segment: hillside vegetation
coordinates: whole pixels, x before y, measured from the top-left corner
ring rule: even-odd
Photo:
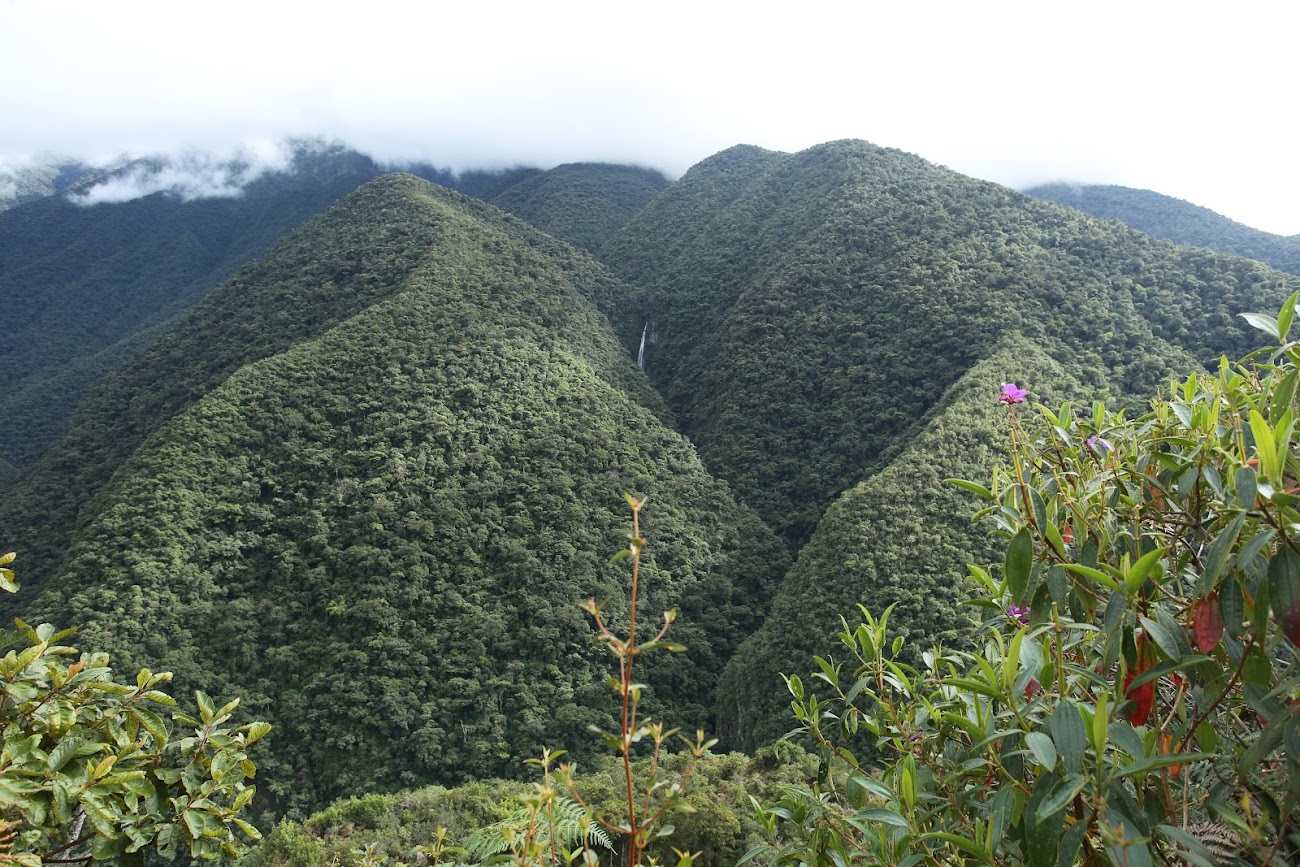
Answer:
[[[1137,230],[1177,243],[1255,259],[1292,274],[1300,274],[1300,236],[1282,236],[1255,229],[1188,202],[1151,191],[1112,185],[1088,185],[1046,184],[1026,190],[1026,194],[1074,208],[1101,219],[1118,220]]]
[[[43,494],[62,491],[60,526],[77,532],[45,539],[26,572],[39,595],[22,608],[28,615],[81,624],[84,638],[124,662],[174,670],[182,687],[235,695],[278,727],[264,769],[276,809],[317,806],[341,794],[506,773],[545,743],[571,743],[612,708],[602,657],[578,608],[584,598],[619,598],[622,574],[604,561],[622,546],[627,524],[621,491],[649,496],[648,611],[681,608],[678,638],[692,647],[646,675],[663,705],[689,720],[707,720],[715,678],[738,643],[756,627],[784,561],[776,539],[705,472],[690,445],[655,416],[656,399],[583,291],[611,281],[592,261],[485,206],[407,175],[375,180],[248,268],[91,395],[66,439],[26,479],[14,500],[20,510]]]
[[[28,464],[64,430],[75,407],[96,381],[162,334],[170,324],[243,265],[265,254],[277,240],[344,195],[387,171],[369,157],[339,145],[300,142],[285,170],[267,172],[243,186],[241,194],[187,199],[164,191],[121,202],[84,205],[75,197],[98,183],[168,171],[162,160],[136,160],[106,171],[71,163],[13,181],[16,196],[10,209],[0,208],[0,308],[7,312],[8,331],[0,344],[0,399],[14,423],[0,446],[0,457],[20,467]],[[578,164],[546,171],[524,168],[456,174],[424,164],[409,169],[438,184],[496,203],[542,225],[551,235],[592,248],[668,183],[658,172],[622,166]]]
[[[670,184],[659,171],[632,166],[596,163],[574,163],[563,165],[520,181],[498,194],[483,197],[494,205],[512,213],[545,232],[590,252],[597,252],[611,235],[619,229]]]
[[[90,390],[61,438],[22,471],[0,500],[0,524],[24,559],[25,593],[2,614],[82,624],[84,640],[129,665],[175,670],[179,688],[241,695],[249,712],[276,725],[260,765],[262,814],[303,816],[337,797],[512,775],[544,745],[576,751],[585,764],[596,750],[585,728],[611,719],[610,666],[579,606],[595,598],[619,624],[627,566],[607,559],[628,544],[624,491],[647,497],[644,613],[679,607],[673,638],[689,648],[638,667],[656,718],[721,734],[724,747],[761,747],[791,727],[781,673],[805,672],[859,603],[884,610],[915,652],[971,628],[960,588],[967,563],[1000,560],[999,544],[970,522],[971,498],[943,478],[988,479],[1004,452],[1006,415],[996,404],[1003,383],[1019,382],[1037,402],[1105,398],[1140,409],[1172,372],[1200,369],[1257,347],[1240,312],[1278,309],[1292,279],[1257,262],[1174,244],[863,142],[842,141],[787,155],[742,145],[708,158],[660,193],[650,173],[588,164],[471,183],[519,216],[405,173],[366,182],[241,269]]]
[[[635,305],[647,330],[646,371],[709,466],[793,545],[805,542],[831,499],[883,464],[881,457],[915,430],[915,424],[965,371],[995,351],[1003,335],[1015,331],[1039,343],[1084,383],[1130,394],[1148,394],[1168,371],[1252,348],[1237,311],[1274,308],[1285,295],[1284,278],[1253,262],[1183,249],[947,170],[901,152],[845,140],[787,156],[741,146],[701,162],[623,228],[602,250],[602,260],[643,292]]]
[[[999,342],[999,350],[977,364],[950,387],[918,427],[918,431],[883,469],[834,500],[782,583],[765,624],[745,644],[725,672],[718,699],[719,733],[748,750],[775,740],[790,729],[789,694],[780,686],[782,674],[805,672],[813,655],[833,656],[842,616],[853,621],[860,603],[878,614],[892,604],[891,633],[906,637],[919,651],[940,640],[952,646],[968,638],[973,614],[962,602],[968,597],[967,564],[992,562],[1001,554],[986,525],[972,522],[971,496],[944,478],[987,479],[1003,461],[1007,436],[1004,409],[997,400],[1002,383],[1019,382],[1031,392],[1033,400],[1056,406],[1064,399],[1085,400],[1090,392],[1036,345],[1012,333]]]

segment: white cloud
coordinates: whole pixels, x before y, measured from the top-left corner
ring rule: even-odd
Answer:
[[[100,181],[69,195],[71,201],[86,206],[127,201],[158,193],[164,193],[186,201],[204,198],[230,198],[242,195],[245,186],[267,172],[289,170],[291,163],[291,146],[287,143],[277,145],[260,139],[225,156],[192,151],[177,157],[161,156],[132,161],[126,168],[110,174]]]
[[[120,153],[228,152],[251,139],[317,135],[341,138],[381,161],[424,160],[458,169],[589,160],[636,162],[674,173],[739,141],[789,152],[833,138],[855,137],[910,151],[967,173],[1014,185],[1054,176],[1146,187],[1196,202],[1262,229],[1300,233],[1300,171],[1281,121],[1293,91],[1293,36],[1300,31],[1300,5],[1257,0],[1236,3],[1002,0],[891,4],[861,0],[766,7],[751,2],[662,0],[653,7],[574,0],[421,4],[379,0],[339,13],[295,3],[231,0],[216,4],[133,0],[128,9],[98,0],[0,0],[0,157],[58,150],[95,162]],[[194,189],[224,189],[222,178],[201,173]]]

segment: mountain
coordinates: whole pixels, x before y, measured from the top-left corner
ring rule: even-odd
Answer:
[[[789,155],[741,146],[704,160],[631,220],[601,250],[602,261],[642,292],[616,324],[630,352],[645,329],[645,370],[708,465],[796,549],[811,536],[824,510],[839,494],[883,467],[892,452],[920,432],[920,422],[954,383],[1016,332],[1044,347],[1081,382],[1121,394],[1148,395],[1168,372],[1244,353],[1255,347],[1241,310],[1275,309],[1286,294],[1285,277],[1251,261],[1182,248],[934,165],[914,156],[856,141],[841,141]]]
[[[605,682],[610,663],[579,607],[585,598],[608,599],[608,617],[619,623],[625,566],[605,562],[627,542],[623,490],[647,496],[643,615],[681,608],[673,636],[692,651],[641,667],[665,716],[696,722],[708,719],[715,679],[738,643],[755,629],[786,561],[774,535],[705,471],[692,446],[664,423],[670,418],[591,300],[630,292],[587,256],[482,203],[404,174],[374,180],[313,220],[209,296],[169,331],[100,383],[84,401],[65,437],[33,466],[1,505],[0,524],[19,528],[26,592],[14,609],[29,617],[80,623],[82,643],[111,651],[122,669],[143,665],[177,672],[178,688],[241,695],[250,713],[271,720],[277,731],[259,764],[275,811],[313,808],[341,795],[513,772],[543,745],[588,743],[585,726],[609,721],[615,699]]]
[[[917,653],[942,639],[950,644],[967,636],[972,615],[962,601],[970,597],[966,584],[967,564],[988,563],[1001,555],[984,522],[972,523],[976,502],[970,494],[943,479],[959,478],[985,482],[1006,459],[1008,408],[997,401],[1003,382],[1018,382],[1030,392],[1030,400],[1057,407],[1064,398],[1086,403],[1092,392],[1032,341],[1009,334],[994,353],[977,363],[949,388],[920,424],[920,430],[881,471],[843,493],[831,505],[781,584],[765,624],[743,644],[723,675],[718,698],[719,735],[749,750],[777,739],[789,729],[789,696],[781,685],[781,674],[807,675],[814,655],[843,660],[837,634],[843,629],[839,615],[854,624],[859,603],[878,616],[891,604],[890,634],[905,636]],[[1027,407],[1020,412],[1032,425],[1037,414]]]
[[[742,145],[709,157],[638,208],[614,208],[629,170],[577,166],[500,182],[491,197],[580,242],[576,191],[605,190],[599,259],[488,204],[401,174],[373,180],[281,239],[90,390],[61,439],[28,466],[0,503],[29,586],[14,611],[84,626],[84,640],[132,663],[175,670],[182,686],[236,694],[278,726],[265,771],[275,812],[307,810],[343,794],[508,773],[543,744],[574,749],[608,714],[608,660],[595,651],[577,603],[606,597],[617,622],[623,576],[604,559],[626,543],[621,491],[649,495],[646,611],[680,607],[673,635],[691,649],[642,669],[664,718],[716,728],[733,744],[762,744],[788,727],[779,672],[806,672],[813,654],[831,652],[839,616],[897,602],[892,624],[918,641],[959,634],[968,624],[958,604],[965,563],[997,559],[997,545],[969,521],[971,498],[943,477],[985,478],[1003,451],[1001,383],[1020,381],[1036,400],[1110,398],[1137,407],[1172,373],[1256,348],[1239,311],[1278,309],[1290,278],[1255,261],[1180,246],[863,142],[844,140],[789,155]]]
[[[1026,194],[1074,208],[1101,219],[1118,220],[1137,230],[1184,245],[1194,246],[1259,260],[1279,270],[1300,275],[1300,236],[1282,236],[1255,229],[1188,202],[1151,191],[1111,185],[1048,184],[1027,189]]]
[[[77,402],[95,381],[159,334],[159,330],[201,299],[213,287],[230,277],[238,266],[265,253],[277,239],[345,193],[381,173],[369,158],[339,148],[322,150],[302,148],[287,171],[266,174],[248,184],[241,195],[187,200],[161,192],[127,201],[86,206],[65,195],[52,195],[0,212],[0,309],[6,310],[8,332],[0,349],[0,400],[13,424],[0,449],[0,456],[19,466],[27,464],[61,432]]]
[[[339,144],[296,142],[286,168],[259,173],[240,163],[177,164],[162,158],[130,160],[104,171],[73,163],[48,167],[45,191],[0,214],[0,309],[7,310],[9,331],[0,347],[0,400],[14,424],[0,447],[0,458],[22,467],[55,440],[92,384],[148,343],[242,265],[266,253],[278,239],[340,197],[387,170],[370,158]],[[528,168],[455,174],[427,164],[407,168],[441,185],[520,211],[521,218],[539,220],[552,234],[581,245],[609,233],[667,182],[659,173],[624,166],[573,165],[546,172]],[[158,190],[126,200],[85,204],[108,189],[117,197]]]
[[[483,197],[493,204],[516,215],[545,232],[590,252],[596,253],[609,238],[670,184],[659,171],[632,166],[598,163],[571,163],[524,179],[498,194]]]
[[[43,198],[61,194],[102,177],[114,167],[107,168],[91,166],[71,158],[48,156],[31,163],[15,168],[0,168],[0,211]]]

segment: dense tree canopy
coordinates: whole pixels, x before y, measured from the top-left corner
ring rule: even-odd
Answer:
[[[595,263],[494,210],[406,175],[375,181],[212,296],[170,335],[100,388],[61,448],[96,453],[73,477],[100,480],[97,491],[81,491],[78,526],[63,560],[48,559],[34,610],[83,624],[83,635],[128,662],[166,666],[184,686],[237,695],[280,729],[264,767],[276,808],[308,807],[347,793],[507,772],[546,742],[569,742],[610,709],[601,661],[578,605],[587,597],[616,597],[621,573],[603,564],[626,531],[621,491],[648,495],[647,610],[679,607],[681,637],[694,651],[647,668],[646,678],[666,706],[694,721],[709,718],[714,680],[737,644],[756,627],[786,560],[774,536],[704,471],[691,446],[654,415],[655,397],[583,291],[616,285]],[[25,497],[68,466],[49,462],[46,477],[29,476]],[[129,419],[111,414],[123,401],[133,406]]]

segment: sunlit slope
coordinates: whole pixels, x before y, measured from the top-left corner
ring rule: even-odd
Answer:
[[[1124,393],[1148,394],[1167,372],[1253,348],[1238,311],[1275,308],[1286,295],[1285,277],[1251,261],[1187,250],[945,169],[911,155],[857,141],[841,141],[787,155],[740,147],[696,165],[602,248],[603,261],[644,290],[638,307],[647,333],[646,369],[708,465],[796,546],[808,538],[829,501],[873,470],[963,373],[998,350],[1003,335],[1015,331],[1041,343],[1080,380]]]
[[[785,564],[776,537],[705,472],[690,444],[659,421],[649,388],[581,288],[601,269],[589,260],[556,262],[544,251],[555,243],[488,208],[408,176],[372,182],[203,303],[184,323],[117,378],[115,400],[140,406],[120,437],[92,429],[89,409],[79,420],[82,441],[117,459],[93,498],[83,501],[67,556],[26,609],[30,616],[82,623],[82,641],[114,652],[123,666],[175,670],[180,686],[236,695],[278,728],[258,775],[281,808],[316,806],[345,794],[512,772],[540,748],[592,744],[585,727],[610,716],[609,664],[579,606],[584,599],[610,600],[610,617],[619,620],[626,564],[608,565],[609,556],[625,545],[629,522],[622,491],[648,495],[644,618],[676,605],[682,613],[673,635],[691,648],[644,670],[665,717],[707,723],[716,678],[738,642],[754,630]]]

